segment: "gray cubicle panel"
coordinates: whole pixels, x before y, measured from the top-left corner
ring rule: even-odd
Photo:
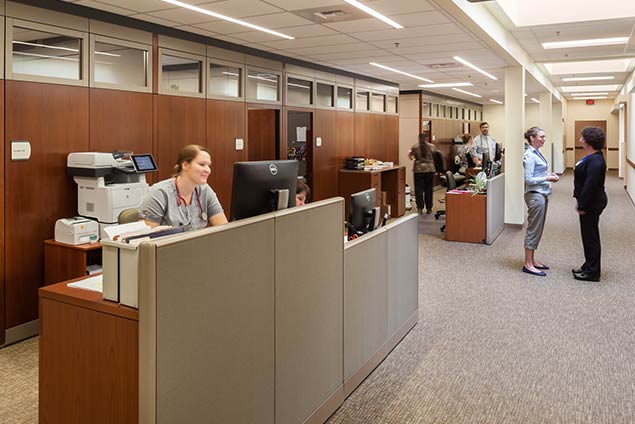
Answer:
[[[486,244],[492,244],[505,227],[504,219],[505,211],[505,174],[501,173],[487,181],[486,214]]]
[[[140,423],[206,422],[211,423],[274,423],[274,223],[274,216],[269,215],[193,232],[152,243],[142,243],[140,255]]]
[[[389,225],[345,245],[344,259],[344,390],[347,397],[391,351],[416,323],[418,318],[418,247],[417,214],[410,214],[392,221]]]
[[[342,363],[343,351],[342,309],[344,228],[343,219],[344,198],[333,198],[307,205],[299,213],[295,208],[276,213],[276,272],[276,424],[322,423],[335,411],[344,400]]]

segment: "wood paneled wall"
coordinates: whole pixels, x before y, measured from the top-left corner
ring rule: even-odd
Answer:
[[[250,143],[247,147],[249,161],[276,160],[276,145],[279,135],[277,111],[273,109],[249,109],[247,116],[247,137]]]
[[[158,167],[158,180],[169,178],[174,172],[174,166],[179,152],[184,145],[193,144],[207,146],[206,135],[206,99],[176,96],[159,95],[155,97],[157,102],[156,125],[156,144],[154,152]]]
[[[225,211],[226,216],[229,216],[231,201],[233,170],[234,162],[247,160],[247,153],[245,149],[241,150],[235,150],[235,139],[240,138],[244,140],[246,132],[246,107],[244,103],[238,102],[215,100],[207,100],[207,144],[212,157],[212,171],[209,183],[216,193]]]
[[[75,216],[77,212],[77,188],[72,179],[66,176],[67,153],[75,151],[87,151],[89,147],[89,109],[88,88],[14,81],[6,81],[6,132],[5,143],[10,144],[10,140],[28,140],[31,144],[31,158],[27,161],[11,161],[5,156],[5,197],[7,206],[5,210],[5,283],[6,327],[9,328],[38,318],[38,300],[37,291],[43,282],[43,240],[53,237],[55,220],[61,217]]]
[[[5,240],[4,215],[5,211],[4,196],[4,188],[5,184],[4,175],[5,149],[4,124],[4,101],[0,103],[0,115],[3,119],[0,119],[0,345],[5,344],[5,312],[4,308],[5,302],[5,267],[4,263],[5,253]],[[5,80],[0,80],[0,98],[4,99],[5,84]]]
[[[263,159],[272,157],[271,147],[258,136],[255,127],[250,127],[254,140],[247,140],[247,104],[237,102],[17,81],[7,81],[4,107],[6,111],[4,146],[0,160],[0,178],[6,177],[0,188],[0,218],[5,217],[0,249],[4,281],[0,278],[0,297],[4,283],[5,300],[0,299],[0,317],[6,317],[4,326],[0,318],[0,328],[11,328],[38,318],[37,289],[44,283],[43,241],[54,236],[54,224],[58,218],[77,215],[77,187],[72,178],[66,175],[66,160],[69,153],[76,151],[100,151],[129,150],[154,153],[159,169],[157,175],[148,177],[149,183],[172,176],[174,162],[180,149],[186,144],[202,144],[210,150],[213,164],[209,182],[228,214],[231,203],[231,188],[234,162],[248,160],[250,148]],[[398,144],[398,116],[316,109],[306,109],[313,113],[313,142],[316,136],[322,137],[322,146],[313,149],[313,201],[337,195],[337,175],[346,156],[359,155],[397,162]],[[31,160],[11,162],[8,156],[10,140],[30,140],[32,147]],[[285,107],[279,117],[271,109],[261,113],[275,114],[269,122],[284,120]],[[244,138],[246,149],[235,150],[235,138]],[[280,144],[285,145],[284,124],[279,130]],[[6,199],[6,207],[2,209],[2,199]],[[2,313],[2,305],[6,305],[6,313]]]

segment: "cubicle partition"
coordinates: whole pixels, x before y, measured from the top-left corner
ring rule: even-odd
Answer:
[[[40,418],[42,422],[93,422],[96,416],[115,422],[131,422],[137,411],[140,424],[177,422],[306,424],[324,423],[354,389],[378,365],[417,321],[417,290],[417,217],[414,213],[395,220],[381,229],[345,244],[342,221],[344,198],[334,198],[219,226],[140,243],[138,280],[139,306],[138,310],[100,299],[102,295],[67,286],[66,281],[40,289],[42,334],[40,341]],[[84,316],[77,328],[59,319],[60,314]],[[94,365],[99,367],[100,391],[87,390],[95,381]],[[50,384],[65,375],[65,390],[51,390]],[[75,402],[83,408],[60,408]],[[138,332],[138,344],[132,341]]]

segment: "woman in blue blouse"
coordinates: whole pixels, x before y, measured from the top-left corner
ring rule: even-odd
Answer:
[[[548,197],[551,193],[551,182],[557,182],[560,178],[554,173],[548,173],[548,162],[541,153],[539,149],[544,145],[546,137],[544,131],[538,127],[532,127],[524,134],[528,144],[523,157],[525,192],[524,196],[528,211],[528,218],[526,235],[524,243],[525,253],[525,261],[522,271],[534,275],[545,276],[548,266],[535,261],[534,254],[542,236],[548,204]]]

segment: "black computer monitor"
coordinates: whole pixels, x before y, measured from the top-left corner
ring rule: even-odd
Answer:
[[[373,188],[352,194],[350,198],[349,209],[349,235],[371,232],[378,226],[379,212],[378,207],[376,207],[376,189],[374,188]]]
[[[487,176],[489,174],[491,166],[491,161],[488,152],[483,152],[482,157],[481,164],[482,172],[485,172]]]
[[[230,221],[247,218],[276,210],[295,206],[295,199],[298,171],[298,160],[278,160],[270,161],[236,162],[234,166]]]
[[[502,159],[503,148],[501,143],[496,143],[495,154],[494,161],[498,162],[499,161],[503,160]]]

